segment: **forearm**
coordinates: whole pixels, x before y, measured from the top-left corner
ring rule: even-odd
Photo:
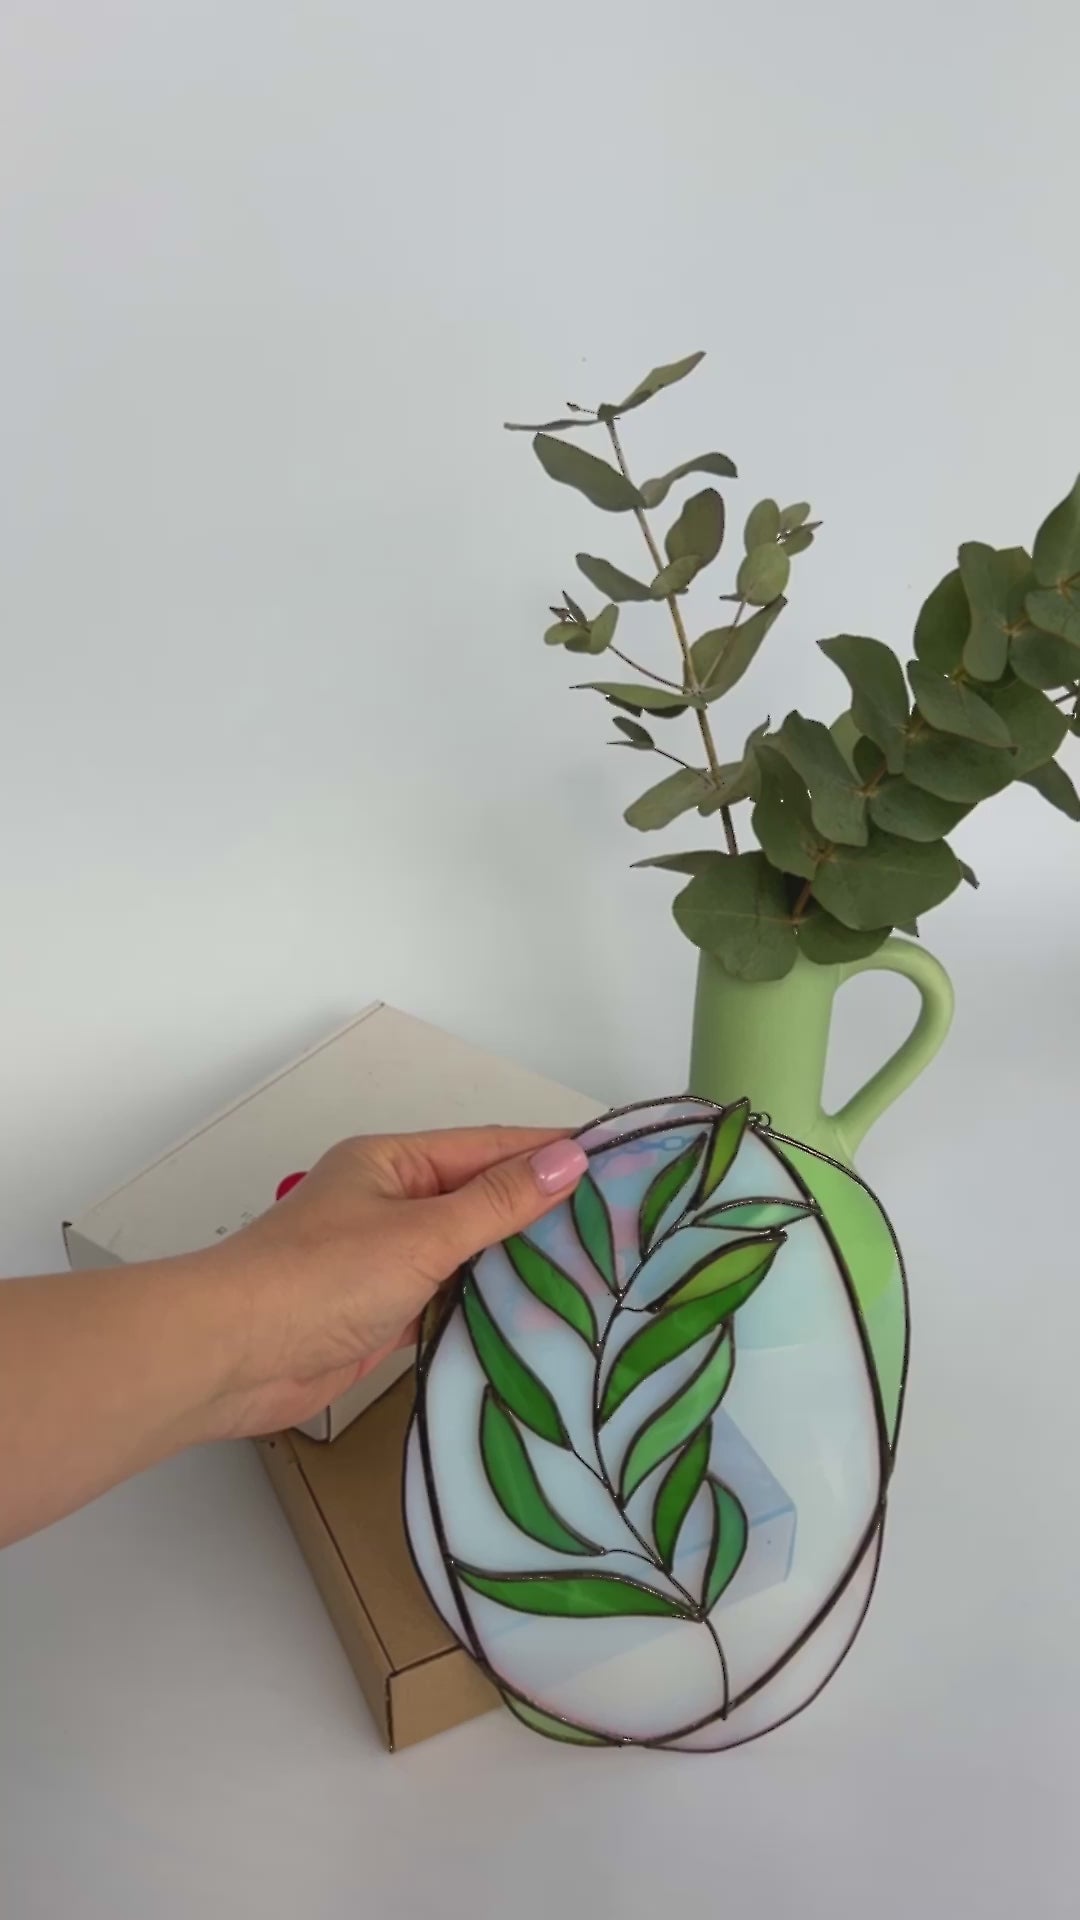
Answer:
[[[234,1363],[236,1302],[223,1296],[229,1284],[210,1255],[83,1273],[46,1276],[0,1283],[0,1546],[58,1518],[120,1481],[187,1445],[212,1436],[215,1404],[228,1388]]]

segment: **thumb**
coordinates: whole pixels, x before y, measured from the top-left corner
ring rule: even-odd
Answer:
[[[588,1157],[576,1139],[564,1138],[546,1144],[531,1155],[497,1161],[456,1190],[426,1204],[440,1216],[445,1248],[456,1264],[532,1224],[572,1192],[588,1167]]]

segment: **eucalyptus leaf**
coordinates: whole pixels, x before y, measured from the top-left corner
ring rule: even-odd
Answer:
[[[651,587],[629,575],[605,559],[585,553],[578,553],[575,557],[579,569],[591,583],[612,603],[621,603],[630,601],[647,602],[653,598]]]
[[[543,638],[546,645],[550,646],[565,645],[569,639],[574,638],[575,623],[569,620],[557,620],[545,630]]]
[[[955,828],[969,811],[968,805],[944,799],[915,785],[904,776],[893,776],[885,779],[869,798],[870,817],[876,826],[890,833],[919,842],[930,842],[943,838]]]
[[[976,874],[968,864],[961,860],[958,864],[962,881],[973,889],[978,890],[980,884]]]
[[[763,743],[756,749],[761,779],[753,816],[754,831],[770,864],[782,873],[792,873],[808,879],[813,877],[827,850],[826,842],[813,825],[809,796],[801,778],[784,755],[774,749],[772,743]]]
[[[698,812],[706,818],[724,806],[731,806],[747,798],[756,798],[759,788],[759,773],[756,755],[757,746],[767,733],[769,724],[767,720],[751,731],[746,741],[741,762],[723,764],[720,770],[721,784],[699,807]]]
[[[1045,588],[1027,593],[1025,604],[1027,614],[1036,627],[1045,632],[1057,636],[1080,650],[1080,579],[1054,588]],[[1080,659],[1073,671],[1080,670]]]
[[[707,777],[703,771],[686,768],[679,768],[642,795],[625,810],[624,818],[629,825],[639,830],[650,831],[665,827],[680,815],[698,805],[708,786]]]
[[[748,556],[757,547],[775,544],[781,532],[781,512],[775,499],[767,498],[758,502],[751,510],[746,521],[744,531],[744,546]]]
[[[578,690],[597,690],[610,700],[637,714],[646,711],[658,716],[682,712],[689,705],[701,705],[700,701],[687,693],[650,684],[603,682],[584,683]]]
[[[852,690],[852,714],[855,725],[883,751],[890,772],[897,773],[902,770],[909,709],[903,669],[898,658],[884,643],[869,637],[844,634],[819,642],[820,649],[844,674]]]
[[[1009,663],[1017,678],[1034,687],[1045,689],[1069,686],[1080,678],[1080,650],[1066,639],[1029,625],[1013,636],[1010,644]]]
[[[639,490],[646,507],[651,509],[660,505],[666,498],[672,486],[687,475],[701,473],[730,478],[737,478],[737,470],[733,462],[723,453],[706,453],[682,463],[665,474],[648,480],[642,483]]]
[[[639,750],[653,750],[655,745],[652,737],[646,729],[632,719],[617,715],[613,723],[625,736],[631,746]]]
[[[812,527],[808,526],[781,535],[781,544],[783,549],[790,558],[807,550],[813,544],[815,531]]]
[[[1080,476],[1069,493],[1051,512],[1040,528],[1035,540],[1033,551],[1034,572],[1040,586],[1053,587],[1080,573]]]
[[[1007,752],[927,728],[908,744],[904,766],[905,776],[915,786],[940,798],[972,805],[1002,790],[1014,778],[1013,757]]]
[[[995,712],[1007,729],[1015,749],[1012,759],[1013,777],[1023,777],[1051,759],[1060,747],[1068,728],[1067,716],[1042,692],[1019,681],[1015,681],[990,693]]]
[[[1074,821],[1080,821],[1080,797],[1069,775],[1055,761],[1051,761],[1021,776],[1022,781],[1032,787],[1050,804]]]
[[[914,645],[917,658],[928,668],[943,674],[950,674],[960,666],[971,625],[971,608],[959,570],[954,569],[936,586],[922,606],[915,625]]]
[[[581,625],[589,625],[588,619],[580,605],[564,590],[563,597],[566,607],[570,614],[572,620]]]
[[[806,719],[796,712],[791,712],[772,742],[796,770],[809,791],[811,816],[814,827],[825,839],[855,845],[865,845],[867,838],[866,801],[830,730],[820,722]]]
[[[673,560],[656,575],[650,584],[650,594],[655,599],[667,599],[678,593],[684,592],[700,569],[700,563],[694,555],[686,555]]]
[[[1008,728],[993,707],[967,686],[937,672],[919,661],[909,663],[908,676],[920,713],[939,731],[955,734],[994,747],[1006,748],[1011,744]]]
[[[598,410],[598,419],[606,422],[638,407],[667,387],[680,381],[688,375],[698,366],[705,356],[703,349],[676,361],[653,368],[623,401],[616,403],[604,403]]]
[[[799,949],[806,958],[816,964],[827,965],[841,964],[869,957],[885,940],[891,930],[887,927],[866,931],[857,931],[846,926],[814,901],[799,927]]]
[[[552,434],[572,430],[592,428],[600,424],[599,418],[585,409],[574,415],[537,423],[503,422],[504,430],[515,432],[527,432],[533,434]]]
[[[789,533],[802,527],[809,517],[811,512],[811,505],[807,502],[799,502],[780,510],[779,517],[779,532],[784,533]]]
[[[670,562],[691,558],[696,559],[698,570],[710,564],[719,553],[724,536],[725,512],[723,499],[715,489],[707,488],[690,497],[665,537],[665,548]]]
[[[831,725],[830,731],[842,756],[852,770],[858,771],[855,756],[856,744],[862,737],[850,708],[840,715]]]
[[[783,594],[790,574],[790,563],[787,553],[778,545],[762,545],[754,548],[745,556],[739,567],[736,584],[739,597],[754,606],[765,607]]]
[[[796,959],[796,938],[790,915],[784,881],[761,852],[748,852],[725,858],[722,863],[694,876],[672,905],[676,922],[691,943],[714,955],[725,972],[746,980],[782,979],[791,969]]]
[[[750,666],[764,638],[787,603],[782,596],[739,623],[707,631],[691,646],[691,658],[698,688],[709,702],[720,698],[735,686]]]
[[[813,886],[814,898],[845,926],[858,930],[889,928],[899,920],[915,917],[946,899],[960,882],[960,869],[955,855],[945,842],[919,843],[874,829],[865,848],[835,847],[817,871]]]
[[[1006,669],[1010,628],[1023,618],[1024,595],[1032,579],[1030,558],[1023,549],[997,550],[981,542],[968,542],[959,548],[960,573],[971,609],[971,627],[963,649],[963,666],[974,678],[987,682],[997,681]]]
[[[657,856],[632,863],[634,869],[653,868],[692,875],[704,872],[719,863],[723,863],[728,856],[714,849],[689,850],[685,853]]]
[[[532,445],[541,464],[550,477],[581,492],[596,506],[606,511],[619,512],[640,508],[643,502],[637,490],[618,469],[571,443],[538,432]]]
[[[618,607],[608,603],[588,625],[588,652],[595,655],[603,652],[610,646],[614,638],[619,616]]]

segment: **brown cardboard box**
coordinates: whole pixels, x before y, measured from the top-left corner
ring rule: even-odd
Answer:
[[[498,1705],[498,1696],[435,1613],[414,1571],[400,1513],[402,1452],[413,1396],[411,1375],[401,1379],[327,1447],[294,1432],[258,1441],[259,1452],[388,1749],[395,1750],[433,1735]]]

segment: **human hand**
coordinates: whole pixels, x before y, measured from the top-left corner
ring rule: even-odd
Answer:
[[[210,1438],[268,1432],[307,1419],[368,1372],[397,1347],[413,1343],[423,1309],[439,1288],[480,1249],[528,1226],[570,1194],[588,1164],[583,1149],[558,1131],[491,1127],[344,1140],[329,1151],[280,1203],[204,1256],[216,1266],[215,1286],[225,1288],[237,1335],[235,1356],[209,1411]]]

